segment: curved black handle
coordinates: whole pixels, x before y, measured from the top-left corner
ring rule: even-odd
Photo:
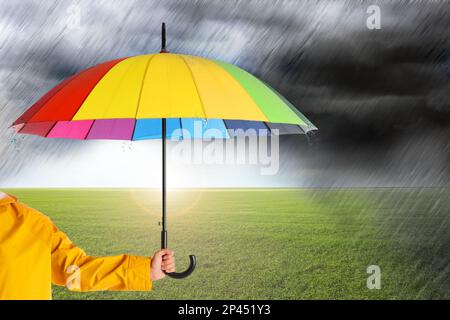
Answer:
[[[180,272],[164,273],[168,276],[175,279],[181,279],[187,277],[195,270],[196,264],[196,259],[195,255],[189,255],[190,263],[189,267],[183,272]]]

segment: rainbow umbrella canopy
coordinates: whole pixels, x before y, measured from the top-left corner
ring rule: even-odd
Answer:
[[[49,91],[19,117],[13,124],[18,133],[36,135],[48,138],[59,138],[89,140],[94,139],[141,140],[162,138],[163,175],[162,180],[163,202],[161,244],[162,248],[167,248],[166,207],[166,138],[179,139],[204,138],[206,132],[214,132],[208,138],[229,138],[250,133],[262,135],[285,134],[306,134],[317,129],[312,123],[274,89],[244,70],[231,64],[190,55],[168,53],[165,48],[165,24],[162,26],[162,49],[160,53],[135,56],[105,62],[89,68],[68,78]],[[196,262],[195,256],[191,255],[189,268],[184,272],[167,274],[174,278],[182,278],[188,276],[194,270]],[[201,130],[196,130],[196,123],[201,123]]]

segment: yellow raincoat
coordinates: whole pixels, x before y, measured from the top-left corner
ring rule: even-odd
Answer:
[[[51,283],[59,285],[67,285],[72,291],[125,290],[134,290],[138,291],[151,290],[150,269],[151,262],[149,258],[124,254],[116,256],[104,257],[93,257],[86,255],[84,251],[73,244],[66,235],[55,227],[49,218],[37,211],[17,201],[15,197],[0,192],[0,299],[51,299]]]

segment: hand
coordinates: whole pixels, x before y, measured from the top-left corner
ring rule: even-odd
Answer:
[[[151,266],[150,277],[152,281],[156,281],[165,277],[164,271],[169,272],[175,272],[175,264],[174,251],[167,249],[162,249],[156,252],[155,252],[151,260]]]

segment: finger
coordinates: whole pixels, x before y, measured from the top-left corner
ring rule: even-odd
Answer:
[[[169,273],[175,272],[175,267],[173,267],[167,270],[165,271]]]
[[[168,270],[171,270],[175,268],[175,265],[169,265],[171,266],[167,266],[161,267],[161,270],[164,271],[168,272]]]
[[[155,259],[156,258],[162,258],[164,255],[165,254],[163,250],[160,250],[158,251],[154,254]]]
[[[174,264],[175,262],[176,261],[172,258],[165,260],[162,261],[162,264],[166,265],[170,264]]]
[[[163,256],[169,255],[167,256],[173,256],[174,254],[174,252],[172,250],[168,249],[162,249],[161,252],[163,252]]]
[[[175,265],[175,263],[170,261],[164,261],[163,263],[162,261],[161,267],[163,267],[167,268],[168,266]]]
[[[155,259],[156,258],[162,258],[167,255],[170,256],[172,252],[172,256],[173,256],[173,252],[170,250],[168,249],[162,249],[158,251],[154,254]]]
[[[175,265],[169,265],[167,266],[161,267],[161,270],[167,272],[173,272],[175,269]],[[173,271],[170,271],[171,270]]]
[[[163,257],[163,261],[175,261],[175,257],[166,255],[164,256]]]
[[[170,264],[166,264],[162,266],[163,268],[168,269],[172,268],[176,265],[173,263],[168,263]]]

